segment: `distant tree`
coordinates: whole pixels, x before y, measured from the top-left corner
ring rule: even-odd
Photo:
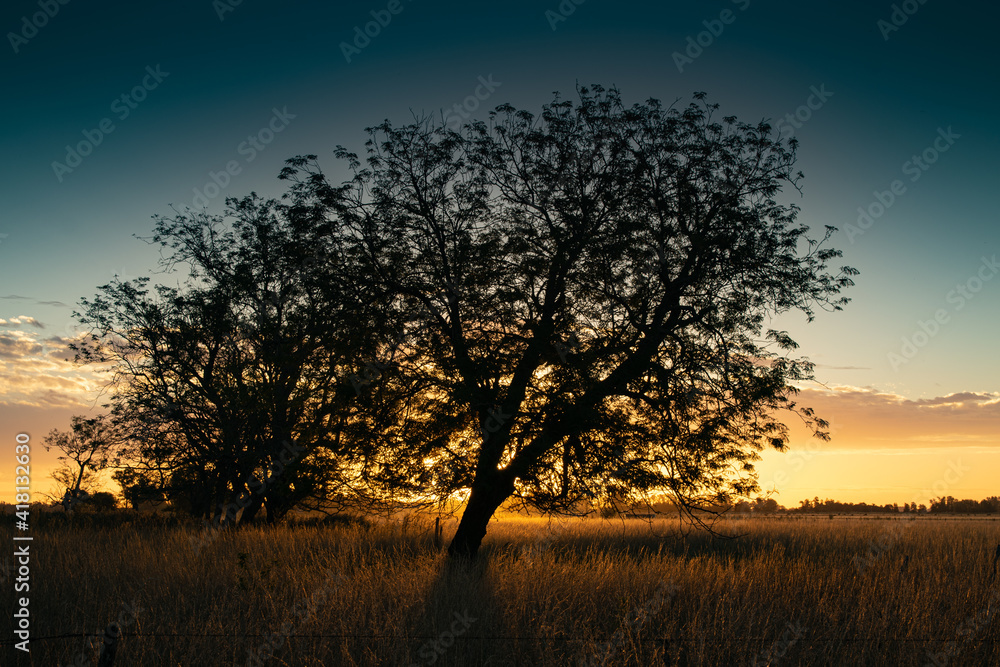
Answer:
[[[97,482],[97,474],[110,465],[116,449],[121,443],[121,435],[106,415],[93,417],[72,416],[70,430],[64,432],[54,428],[44,439],[43,444],[47,451],[56,450],[63,454],[57,458],[64,463],[53,475],[53,479],[60,485],[64,504],[69,509],[74,502],[89,495],[87,487]]]
[[[756,512],[768,514],[772,514],[784,509],[772,498],[757,498],[754,502],[753,507]]]
[[[98,474],[90,469],[86,469],[81,479],[79,469],[74,465],[62,463],[51,474],[51,478],[56,484],[56,492],[43,494],[57,504],[61,504],[66,511],[71,511],[80,503],[86,500],[90,495],[98,490],[100,483]]]
[[[143,502],[160,502],[165,499],[162,484],[149,474],[131,467],[125,467],[115,471],[112,477],[122,489],[122,498],[132,510],[138,509]]]
[[[86,504],[96,510],[101,511],[110,511],[117,508],[117,500],[112,492],[100,491],[93,494],[86,500]]]
[[[626,108],[616,90],[579,88],[579,103],[557,98],[537,116],[505,104],[459,133],[423,119],[397,129],[387,122],[369,130],[367,166],[338,146],[355,176],[339,187],[329,184],[312,155],[292,159],[282,176],[293,181],[298,205],[323,209],[348,232],[344,242],[371,292],[384,292],[410,329],[396,369],[399,377],[422,387],[418,409],[399,416],[397,445],[384,449],[374,474],[392,483],[417,481],[441,499],[463,492],[469,498],[449,550],[452,556],[474,556],[495,510],[511,497],[545,511],[571,512],[609,501],[632,503],[654,494],[668,494],[690,517],[758,490],[752,466],[763,446],[784,450],[788,431],[775,412],[792,410],[821,438],[827,423],[794,402],[795,384],[811,377],[812,364],[789,355],[797,344],[784,332],[764,329],[768,316],[797,308],[812,319],[814,306],[838,310],[846,300],[837,296],[856,272],[847,266],[828,274],[826,265],[841,253],[823,246],[835,229],[814,240],[795,219],[797,208],[775,200],[784,183],[797,187],[793,142],[783,143],[767,123],[747,124],[730,117],[717,121],[701,93],[686,109],[665,108],[655,99]]]

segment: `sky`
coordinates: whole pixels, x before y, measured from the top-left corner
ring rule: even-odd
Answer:
[[[10,0],[0,10],[3,103],[0,226],[0,444],[0,500],[12,500],[15,436],[31,436],[33,492],[47,491],[55,456],[40,445],[49,429],[67,429],[72,414],[92,414],[106,398],[101,375],[67,361],[67,344],[80,333],[71,312],[115,275],[125,279],[146,275],[156,268],[157,250],[141,239],[153,229],[151,216],[190,206],[221,213],[226,196],[280,196],[285,184],[276,178],[286,158],[313,153],[335,181],[347,174],[332,154],[338,143],[361,155],[366,129],[386,119],[401,125],[420,115],[481,119],[502,102],[537,112],[557,92],[571,98],[578,84],[616,86],[627,104],[652,98],[685,104],[700,90],[726,114],[752,123],[767,118],[784,137],[798,137],[802,191],[782,195],[801,208],[800,220],[820,234],[825,224],[839,228],[832,243],[860,273],[843,312],[779,315],[770,325],[789,332],[816,366],[816,382],[801,386],[799,401],[833,423],[831,442],[821,443],[796,430],[788,453],[767,453],[759,466],[761,485],[786,507],[815,496],[853,502],[924,502],[943,495],[979,499],[1000,493],[1000,356],[995,352],[1000,321],[1000,228],[995,207],[1000,135],[996,129],[998,43],[995,36],[1000,7],[967,1],[769,3],[753,0],[688,3],[585,0],[485,3],[404,0],[334,3],[213,0],[138,3]]]

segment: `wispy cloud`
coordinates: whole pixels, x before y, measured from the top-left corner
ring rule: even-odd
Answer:
[[[60,301],[50,300],[39,300],[33,297],[27,297],[27,296],[11,294],[12,295],[0,296],[0,300],[4,300],[27,301],[35,304],[69,308],[70,306]]]
[[[43,330],[46,326],[33,317],[22,315],[8,319],[0,318],[0,326],[19,326],[23,324],[27,324]]]

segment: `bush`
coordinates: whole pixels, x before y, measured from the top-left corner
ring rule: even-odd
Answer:
[[[112,493],[103,491],[92,494],[85,502],[98,511],[111,511],[117,508],[117,499]]]

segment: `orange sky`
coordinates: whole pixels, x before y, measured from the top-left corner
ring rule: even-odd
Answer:
[[[828,444],[812,438],[790,417],[793,428],[792,445],[788,453],[766,452],[758,467],[762,488],[776,490],[778,503],[795,508],[800,500],[816,496],[854,502],[928,502],[930,498],[945,495],[977,499],[1000,494],[1000,483],[995,474],[1000,468],[1000,392],[963,392],[935,398],[909,399],[895,393],[845,385],[824,387],[814,384],[803,388],[798,400],[831,422],[832,439]],[[68,332],[54,335],[27,317],[5,319],[0,325],[0,435],[9,454],[0,464],[0,500],[13,502],[13,450],[16,434],[23,432],[31,436],[33,492],[51,491],[50,475],[57,463],[55,453],[45,452],[41,440],[52,428],[67,429],[72,414],[89,414],[99,410],[101,380],[94,371],[69,363]]]

